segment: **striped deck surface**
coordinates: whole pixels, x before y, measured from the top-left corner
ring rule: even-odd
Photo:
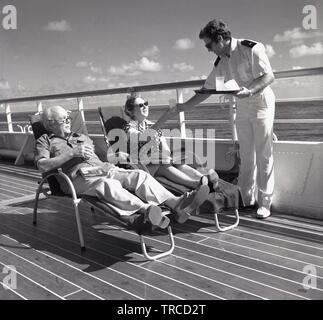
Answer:
[[[86,249],[83,253],[80,249],[73,207],[69,199],[63,198],[59,201],[55,198],[41,200],[39,207],[38,226],[32,226],[33,201],[28,198],[33,196],[39,174],[31,168],[16,167],[0,162],[1,191],[0,199],[0,299],[83,299],[142,300],[146,299],[169,300],[195,299],[208,300],[239,299],[323,299],[323,222],[275,214],[264,221],[255,220],[253,211],[241,212],[241,223],[236,229],[222,233],[216,231],[211,215],[196,216],[185,224],[173,226],[176,247],[173,254],[158,261],[146,261],[142,255],[139,238],[136,234],[121,227],[108,217],[96,212],[92,213],[86,204],[81,204],[81,217],[85,239]],[[150,250],[166,249],[168,236],[162,230],[146,237]],[[10,287],[4,278],[9,274],[4,272],[7,265],[16,267],[17,285],[15,289]],[[222,217],[225,222],[231,221],[230,216]],[[311,275],[303,272],[310,269]]]

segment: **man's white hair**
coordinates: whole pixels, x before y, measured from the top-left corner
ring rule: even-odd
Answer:
[[[64,115],[68,112],[61,106],[57,105],[56,106],[52,106],[48,107],[43,111],[42,116],[42,121],[44,126],[46,130],[50,130],[49,123],[50,120],[55,120],[60,117],[61,117],[63,113]]]

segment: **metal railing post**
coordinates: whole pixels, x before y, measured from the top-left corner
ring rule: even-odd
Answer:
[[[12,122],[11,113],[10,105],[8,104],[6,104],[5,109],[6,116],[7,120],[8,130],[9,132],[13,132],[13,126]]]
[[[77,103],[78,111],[80,112],[82,119],[83,123],[85,123],[85,117],[84,110],[83,99],[81,98],[77,98]]]
[[[181,138],[185,138],[186,136],[185,116],[185,115],[184,111],[183,111],[179,113],[180,128],[181,134]],[[182,103],[184,102],[183,95],[183,89],[176,89],[177,99],[177,103]]]
[[[36,105],[37,103],[37,112],[40,113],[41,113],[43,109],[42,108],[42,102],[41,101],[37,101]]]
[[[236,101],[235,97],[231,96],[230,99],[230,121],[232,136],[232,140],[236,142],[237,141],[238,141],[237,131],[236,126],[236,113],[237,108],[236,105]]]

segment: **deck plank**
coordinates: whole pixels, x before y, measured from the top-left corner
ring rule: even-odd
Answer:
[[[293,243],[284,242],[281,240],[273,238],[269,240],[261,236],[250,238],[247,233],[242,233],[237,235],[238,230],[233,230],[225,233],[215,232],[215,228],[207,227],[205,228],[200,228],[196,234],[193,228],[189,229],[194,236],[198,236],[202,233],[201,241],[207,237],[209,239],[214,239],[222,243],[230,243],[238,246],[242,246],[256,250],[260,250],[273,254],[282,255],[287,258],[303,260],[309,264],[315,264],[319,266],[323,266],[323,245],[317,245],[316,248],[310,248],[300,245],[296,245]],[[177,231],[181,231],[180,226],[174,230]],[[193,224],[195,222],[191,221],[189,222]],[[189,227],[188,224],[184,227]]]
[[[43,233],[40,230],[34,231],[35,236],[29,236],[28,233],[33,231],[20,224],[15,224],[9,226],[13,238],[17,237],[32,246],[37,248],[37,253],[41,253],[41,251],[46,251],[47,269],[53,272],[59,270],[59,274],[66,279],[79,286],[104,299],[130,299],[128,300],[135,299],[135,296],[111,285],[108,281],[102,281],[88,272],[93,269],[95,270],[102,267],[79,255],[71,253],[65,249],[68,244],[65,240],[64,248],[57,245],[50,244],[47,240],[49,234]],[[53,261],[60,262],[60,269],[53,268],[58,265]],[[44,267],[44,259],[38,262]],[[57,239],[56,237],[54,243],[56,243]],[[80,248],[76,249],[80,252]]]
[[[296,289],[302,289],[301,283],[304,278],[304,275],[301,270],[298,272],[293,272],[292,270],[288,269],[287,270],[283,270],[285,271],[283,275],[288,279],[291,273],[293,275],[292,279],[294,282],[296,277],[296,281],[297,283],[296,287],[293,288]],[[270,277],[272,272],[271,270],[273,266],[269,264],[266,271],[262,270],[259,270],[263,272],[262,276],[267,273],[268,275],[268,272]],[[276,275],[276,282],[281,288],[281,274]],[[251,259],[251,260],[247,266],[249,265],[249,268],[253,268],[253,267],[255,263],[255,259]],[[192,241],[192,233],[187,233],[189,234],[185,234],[185,236],[188,235],[186,239]],[[223,233],[213,233],[222,236],[227,236]],[[88,219],[88,215],[84,215],[83,217]],[[216,254],[217,253],[219,249],[217,247],[216,250]],[[205,233],[203,233],[203,238],[205,238]],[[177,238],[176,240],[176,244],[178,244]],[[226,270],[227,266],[223,269]],[[320,280],[319,279],[319,284],[321,284]],[[203,257],[199,257],[200,260]],[[275,271],[273,275],[274,277],[275,275]],[[70,216],[65,215],[69,218]],[[256,264],[257,266],[257,262],[256,260]],[[221,248],[221,246],[218,247]]]
[[[15,292],[8,289],[0,282],[0,301],[7,300],[24,300],[24,298],[20,296],[16,293]]]
[[[137,294],[145,296],[149,293],[150,300],[151,299],[158,297],[170,299],[172,296],[162,292],[156,287],[147,287],[147,283],[140,283],[137,279],[137,273],[133,271],[133,278],[127,277],[123,274],[118,273],[107,267],[115,262],[117,259],[108,256],[104,258],[105,266],[97,262],[98,258],[97,252],[92,252],[88,248],[82,257],[80,254],[80,249],[77,242],[73,243],[61,239],[57,236],[53,237],[50,233],[42,231],[41,227],[33,228],[26,224],[17,219],[17,221],[8,223],[10,229],[13,225],[16,229],[15,232],[18,233],[21,231],[20,237],[24,233],[24,241],[26,241],[25,237],[33,231],[37,234],[37,243],[40,242],[50,249],[48,254],[52,257],[52,253],[62,261],[74,266],[75,268],[84,269],[84,264],[90,265],[86,269],[96,278],[105,282],[105,286],[109,287],[107,282],[118,285],[122,284],[126,291],[127,289],[130,294],[123,293],[123,291],[118,294],[117,292],[112,292],[113,297],[109,296],[110,299],[122,299],[121,293],[122,294],[129,299],[135,297]],[[96,284],[92,281],[88,279],[87,281],[93,286]],[[82,261],[82,264],[75,262],[76,258]],[[65,229],[61,233],[66,234]],[[49,243],[55,243],[55,247]],[[51,230],[56,230],[55,228],[51,228]],[[28,237],[29,241],[33,240]],[[18,225],[14,223],[18,221]],[[56,235],[59,232],[55,232]]]
[[[147,262],[141,254],[139,238],[136,234],[119,226],[110,218],[101,214],[91,214],[87,205],[81,205],[80,210],[87,250],[82,253],[80,249],[73,207],[67,198],[41,200],[39,206],[38,226],[31,225],[33,205],[32,196],[38,186],[37,181],[41,176],[39,172],[33,168],[17,167],[11,164],[0,162],[0,267],[9,264],[18,266],[18,283],[22,286],[15,292],[3,289],[0,281],[0,299],[65,299],[69,300],[98,299],[235,299],[323,299],[323,222],[313,222],[309,219],[290,219],[286,216],[274,215],[264,221],[254,220],[254,212],[242,213],[239,227],[225,233],[217,232],[211,214],[194,217],[183,225],[173,225],[176,246],[173,254],[159,261]],[[159,231],[145,238],[150,251],[154,248],[163,249],[167,248],[168,238],[165,232]],[[303,285],[304,276],[303,267],[308,264],[316,265],[317,274],[317,288],[305,289]],[[220,218],[225,223],[232,221],[232,217],[225,216]]]
[[[102,267],[95,271],[95,276],[100,277],[109,278],[110,280],[123,285],[125,287],[130,287],[127,289],[150,299],[168,299],[181,298],[180,294],[187,295],[188,289],[186,285],[174,286],[174,281],[160,276],[156,274],[151,275],[150,272],[143,272],[143,269],[133,264],[125,264],[126,260],[131,259],[131,252],[127,249],[123,251],[119,248],[115,248],[111,255],[110,248],[104,247],[100,253],[97,248],[98,241],[91,247],[89,247],[93,240],[86,235],[87,248],[85,253],[86,259],[94,260],[105,267],[108,266],[115,272],[107,276],[107,270],[100,271]],[[67,231],[69,229],[63,226],[69,224],[64,221],[62,225],[54,226],[53,221],[47,221],[44,213],[41,221],[37,227],[37,230],[41,229],[48,230],[57,230],[56,234],[60,234],[65,237],[69,237],[74,241],[73,248],[69,249],[79,252],[77,235]],[[140,246],[138,240],[138,235],[135,241],[127,241],[121,237],[120,240],[124,242],[126,246],[133,246],[136,251],[140,252]],[[70,248],[69,242],[64,239],[55,239],[55,244],[59,243],[66,248]],[[104,238],[105,242],[109,244],[110,240],[105,237],[105,235],[96,232],[96,235]],[[139,254],[135,261],[143,262],[146,260]],[[198,290],[191,290],[190,294],[192,299],[198,292]],[[50,234],[46,230],[44,238],[49,239],[51,238]],[[168,294],[169,288],[173,288],[177,293]],[[211,299],[210,295],[205,294],[201,297]],[[143,282],[138,286],[138,279],[142,278]],[[24,229],[25,226],[18,227]],[[138,277],[139,273],[143,277]],[[119,277],[118,273],[122,273]],[[122,266],[122,271],[119,270]]]
[[[18,272],[39,283],[50,290],[61,296],[69,294],[79,289],[80,288],[68,282],[54,274],[43,268],[40,268],[39,264],[33,263],[29,258],[27,259],[21,256],[18,252],[26,251],[25,257],[26,256],[30,257],[31,253],[29,253],[32,249],[15,242],[11,239],[0,234],[0,251],[1,261],[15,266]]]
[[[67,300],[97,300],[99,299],[95,296],[83,290],[79,290],[81,291],[76,292],[73,294],[69,295],[64,298]]]
[[[283,237],[279,235],[272,234],[272,232],[269,237],[269,235],[252,230],[246,230],[241,227],[236,228],[238,229],[234,229],[228,233],[232,236],[247,239],[258,241],[265,242],[270,245],[279,246],[283,246],[288,249],[293,250],[300,251],[305,253],[323,257],[323,245],[316,245],[307,241],[303,241],[298,239],[291,239],[287,237]]]
[[[13,288],[15,289],[13,290],[27,299],[30,300],[60,300],[61,298],[48,290],[39,285],[38,283],[33,281],[18,273],[16,274],[17,284],[17,288]],[[8,264],[0,261],[0,267],[1,269]]]
[[[271,295],[271,298],[288,298],[286,297],[290,298],[294,295],[290,294],[289,296],[288,291],[289,287],[291,287],[290,293],[297,291],[301,287],[301,283],[297,283],[297,284],[290,283],[286,280],[284,281],[280,278],[269,275],[270,280],[267,280],[268,283],[263,285],[268,286],[273,286],[272,290],[274,294]],[[251,271],[249,270],[245,271],[247,280],[248,278],[251,279],[246,281],[249,281],[255,282],[253,279],[253,275]],[[256,286],[262,286],[262,277],[264,277],[264,273],[259,273],[258,276],[259,284],[254,285]],[[193,264],[194,264],[194,260],[199,261],[205,259],[204,257],[200,255],[191,259]],[[87,227],[85,233],[88,238],[91,231]],[[318,293],[318,295],[314,295],[311,297],[316,298],[321,297],[321,293]],[[222,271],[220,272],[225,272],[226,269],[227,271],[228,265],[224,266]],[[62,222],[58,227],[63,228],[66,223]],[[102,232],[104,225],[100,225],[100,231]],[[119,237],[128,238],[127,235],[122,235]],[[106,231],[107,234],[111,233],[111,229]],[[113,244],[112,243],[113,240],[109,239],[109,244]],[[284,286],[286,286],[286,284],[290,284],[288,285],[286,290],[284,290]],[[305,298],[307,298],[307,294],[301,295]],[[131,240],[135,240],[136,236],[133,236],[133,239],[128,239]],[[278,286],[278,291],[276,287],[276,289],[275,289],[274,285]],[[119,246],[120,250],[122,250],[122,246],[123,245]],[[237,274],[238,274],[242,271],[240,270],[239,269]],[[235,274],[231,275],[230,276],[234,278]],[[279,292],[278,293],[276,292],[276,297],[275,294],[275,290]],[[242,289],[245,285],[245,284],[241,286]],[[223,275],[222,274],[223,280],[225,280]],[[94,246],[97,248],[98,246],[99,245]],[[111,249],[109,249],[109,252],[111,252]],[[283,292],[287,290],[287,293]],[[301,294],[297,294],[298,297]],[[189,264],[188,268],[191,267]],[[109,226],[106,227],[109,229]],[[266,277],[265,278],[265,283],[266,281]],[[229,283],[232,280],[230,279]],[[243,284],[244,279],[243,281],[241,281]],[[119,242],[118,240],[115,242]],[[301,276],[304,277],[304,275]],[[232,270],[232,265],[231,268]]]
[[[20,192],[21,193],[26,194],[30,194],[35,193],[36,189],[32,187],[32,188],[23,184],[15,182],[7,181],[4,182],[0,181],[0,188],[4,188],[9,187],[11,190]]]

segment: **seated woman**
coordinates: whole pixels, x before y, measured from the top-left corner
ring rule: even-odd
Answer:
[[[158,120],[155,124],[147,119],[149,112],[149,104],[142,97],[136,96],[129,96],[126,101],[125,106],[125,113],[129,116],[131,120],[125,127],[130,144],[130,150],[136,150],[139,154],[147,146],[151,152],[157,155],[160,161],[155,164],[150,162],[146,166],[153,177],[164,177],[173,182],[195,190],[199,185],[209,185],[211,190],[216,188],[219,178],[216,172],[212,168],[209,172],[207,176],[190,166],[185,164],[176,164],[172,161],[171,152],[165,138],[162,135],[162,133],[159,127],[162,121]],[[140,139],[140,135],[143,135],[149,131],[149,139]]]

